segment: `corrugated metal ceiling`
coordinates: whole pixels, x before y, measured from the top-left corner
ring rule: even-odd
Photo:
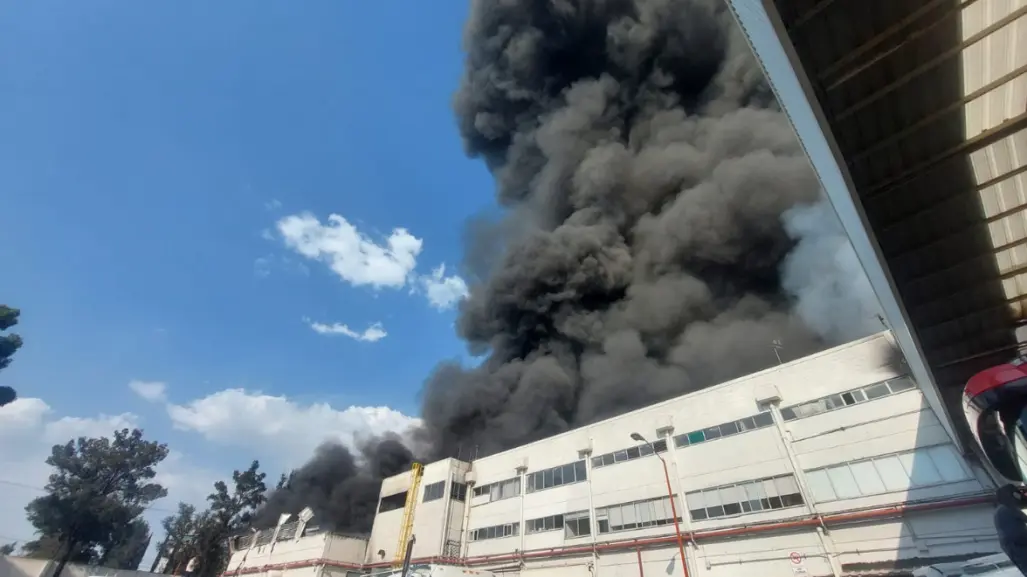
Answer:
[[[1021,339],[1016,336],[1027,310],[1027,0],[763,0],[776,7],[836,139],[888,268],[937,383],[951,403],[969,374],[1016,354]]]

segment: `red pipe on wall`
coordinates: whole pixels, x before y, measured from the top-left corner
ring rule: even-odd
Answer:
[[[991,495],[913,504],[898,505],[869,510],[834,514],[786,521],[693,532],[692,541],[757,534],[777,530],[785,530],[831,524],[839,524],[892,517],[912,513],[956,508],[988,503],[994,500]],[[673,535],[658,537],[605,542],[592,545],[533,550],[510,554],[488,555],[460,558],[429,557],[414,559],[410,563],[422,564],[427,563],[452,564],[465,566],[492,564],[507,561],[555,557],[603,551],[614,551],[634,548],[638,550],[641,571],[641,548],[676,543],[678,538]],[[357,570],[391,567],[391,562],[370,563],[361,565],[322,559],[308,560],[249,568],[230,572],[234,574],[247,574],[279,569],[286,569],[322,565]]]

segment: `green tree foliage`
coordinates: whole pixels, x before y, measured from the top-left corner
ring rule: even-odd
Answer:
[[[13,542],[4,545],[0,545],[0,556],[10,555],[14,554],[17,547],[17,543]]]
[[[109,542],[101,545],[103,553],[99,559],[99,565],[112,568],[120,569],[137,570],[149,546],[152,537],[148,523],[139,517],[129,523],[116,528],[109,537]]]
[[[161,523],[166,537],[158,545],[157,555],[149,571],[156,572],[158,563],[163,556],[169,559],[164,571],[166,573],[182,573],[176,570],[177,567],[184,567],[190,558],[197,554],[193,545],[196,529],[197,518],[195,506],[184,503],[179,503],[177,512],[173,515],[163,519]]]
[[[156,475],[155,468],[168,454],[167,445],[143,439],[141,429],[115,431],[113,438],[79,438],[54,447],[46,462],[54,469],[46,486],[46,494],[33,500],[26,508],[28,518],[41,538],[25,545],[31,555],[57,559],[58,563],[51,577],[59,577],[68,562],[98,562],[129,541],[134,533],[143,529],[141,525],[132,526],[150,502],[166,496],[166,490],[159,484],[152,481]],[[131,555],[127,552],[118,554],[121,558],[130,559]],[[144,528],[148,541],[148,527]]]
[[[12,355],[22,346],[22,338],[17,334],[11,333],[4,335],[0,335],[0,370],[10,365]],[[0,305],[0,331],[6,331],[17,324],[20,314],[20,310],[6,305]],[[17,394],[13,388],[6,386],[0,386],[0,407],[15,401]]]
[[[265,482],[266,474],[259,471],[259,461],[253,461],[247,470],[233,472],[232,488],[222,480],[214,484],[214,492],[207,497],[209,508],[198,514],[189,506],[180,503],[178,513],[164,520],[164,526],[167,536],[162,547],[162,551],[173,551],[169,556],[169,571],[174,571],[176,567],[184,567],[193,556],[198,562],[196,569],[197,577],[213,577],[219,575],[227,565],[229,554],[227,543],[228,539],[245,528],[257,508],[265,502],[267,489]]]

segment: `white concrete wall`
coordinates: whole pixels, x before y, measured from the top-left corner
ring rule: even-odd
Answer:
[[[439,556],[443,554],[447,534],[458,541],[462,531],[464,503],[453,499],[451,493],[454,481],[462,483],[468,467],[466,463],[451,459],[425,465],[421,482],[418,488],[412,535],[416,537],[413,554],[414,558]],[[375,518],[365,557],[367,563],[392,562],[399,544],[399,537],[404,511],[400,509],[378,513]],[[410,489],[411,474],[407,472],[383,481],[381,497]],[[445,482],[445,490],[441,499],[424,502],[425,487],[437,482]],[[383,557],[378,551],[384,551]]]
[[[890,333],[883,333],[813,356],[476,461],[471,467],[478,486],[517,477],[522,485],[518,496],[493,502],[487,497],[472,497],[465,537],[465,555],[473,558],[673,535],[672,524],[597,534],[595,509],[668,494],[662,463],[653,454],[594,468],[590,458],[640,445],[629,437],[635,431],[654,442],[665,433],[669,449],[660,455],[666,460],[684,531],[704,531],[853,511],[912,501],[951,499],[981,494],[991,487],[954,451],[956,467],[968,472],[962,480],[824,501],[814,499],[805,473],[830,466],[866,470],[867,459],[889,459],[894,453],[955,445],[917,388],[794,420],[784,420],[778,412],[767,427],[676,448],[671,437],[751,416],[771,408],[756,401],[777,396],[779,409],[902,376],[891,363],[893,341]],[[797,553],[809,575],[831,574],[832,567],[860,560],[864,550],[868,559],[892,560],[907,557],[926,557],[997,550],[987,505],[907,515],[903,520],[882,520],[837,528],[822,537],[812,528],[727,539],[705,539],[689,552],[694,575],[793,575],[789,553]],[[805,498],[794,506],[712,519],[692,519],[681,495],[690,492],[776,476],[792,475]],[[585,570],[591,561],[599,573],[638,574],[638,559],[635,551],[601,551],[595,560],[591,555],[527,560],[521,574]],[[588,463],[588,480],[526,493],[526,475],[582,459]],[[525,520],[585,510],[589,513],[591,535],[570,537],[563,529],[527,534]],[[401,511],[378,515],[372,540],[392,554]],[[664,545],[643,551],[644,572],[663,575],[676,547]],[[475,529],[508,523],[517,524],[518,535],[477,541],[466,538]],[[437,555],[437,541],[425,537],[431,527],[419,525],[415,558]],[[401,475],[384,483],[382,495],[405,483]],[[436,518],[436,512],[417,512],[417,519]],[[507,558],[496,560],[495,567],[511,564]],[[903,531],[915,533],[921,539],[907,538]],[[906,459],[916,467],[924,461]],[[974,519],[961,528],[961,519]]]
[[[328,533],[321,533],[313,535],[303,536],[298,538],[273,542],[264,545],[233,551],[226,572],[264,567],[268,565],[274,565],[321,558],[325,557]],[[290,573],[290,577],[299,577],[295,575]],[[356,562],[359,563],[361,555]]]

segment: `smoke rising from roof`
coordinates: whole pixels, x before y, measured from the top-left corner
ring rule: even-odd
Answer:
[[[782,344],[781,356],[788,361],[881,328],[873,319],[877,304],[785,116],[779,109],[752,54],[722,0],[473,0],[465,33],[466,67],[453,105],[469,155],[483,159],[494,176],[501,214],[472,218],[466,232],[465,274],[471,281],[470,294],[461,306],[457,329],[473,353],[487,355],[480,366],[469,368],[450,362],[440,364],[425,383],[419,441],[430,447],[421,458],[491,454],[776,364],[774,341]],[[322,447],[313,461],[296,472],[288,489],[274,494],[260,519],[273,526],[279,512],[311,506],[336,529],[369,529],[382,477],[406,469],[412,456],[394,439],[365,448],[363,468],[340,446]]]
[[[285,486],[270,493],[268,501],[256,514],[252,522],[253,526],[260,528],[275,527],[281,513],[296,514],[305,507],[310,506],[315,515],[312,522],[323,529],[343,532],[366,533],[370,531],[376,510],[382,479],[395,475],[409,468],[413,460],[411,453],[398,438],[386,437],[365,442],[359,449],[359,455],[355,456],[343,445],[328,442],[319,447],[311,460],[291,473]]]
[[[816,228],[797,211],[822,201],[819,183],[736,24],[721,0],[600,0],[578,3],[561,0],[475,0],[465,32],[466,68],[454,104],[469,155],[483,159],[495,177],[502,218],[477,218],[469,229],[467,273],[475,282],[461,308],[458,329],[473,351],[488,355],[479,367],[442,363],[426,383],[423,402],[424,435],[437,456],[493,453],[776,364],[773,341],[780,341],[787,360],[881,328],[867,323],[860,309],[849,318],[835,316],[831,306],[851,296],[840,283],[821,282],[819,274],[863,276],[858,264],[822,256],[844,254],[841,230]]]

